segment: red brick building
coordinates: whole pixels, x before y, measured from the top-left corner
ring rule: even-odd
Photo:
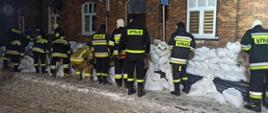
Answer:
[[[25,11],[24,15],[25,17],[25,28],[34,28],[30,26],[40,25],[42,28],[51,33],[51,28],[54,23],[58,23],[64,32],[69,40],[73,40],[84,41],[97,29],[100,24],[105,24],[107,19],[108,31],[111,33],[115,28],[117,19],[126,17],[137,16],[141,22],[146,24],[152,39],[162,39],[162,26],[161,17],[162,9],[160,4],[160,0],[45,0],[4,0],[7,1],[27,1],[23,4],[36,4],[32,6],[27,5],[28,9],[30,7],[32,11]],[[216,46],[223,46],[226,42],[240,40],[247,29],[251,28],[252,22],[257,19],[261,20],[263,22],[264,26],[268,28],[268,15],[267,17],[268,0],[169,0],[169,4],[166,8],[166,39],[168,40],[171,34],[175,30],[175,26],[178,21],[184,21],[187,27],[187,30],[194,34],[194,35],[198,40],[199,45]],[[36,17],[31,17],[33,12]],[[106,10],[109,10],[108,17],[107,14]],[[109,5],[107,5],[106,1],[109,1]],[[1,5],[1,7],[5,5]]]

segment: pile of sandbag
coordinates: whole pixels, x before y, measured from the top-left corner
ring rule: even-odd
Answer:
[[[21,61],[18,68],[20,68],[18,69],[22,71],[20,72],[35,72],[34,61],[32,57],[27,55],[25,55],[21,60]]]
[[[172,75],[171,65],[169,63],[170,56],[171,52],[170,49],[171,49],[167,43],[159,40],[154,40],[152,46],[151,44],[150,57],[149,66],[148,70],[146,74],[146,80],[145,89],[153,91],[160,91],[164,89],[167,89],[171,91],[173,90]]]
[[[224,80],[237,81],[246,81],[245,72],[245,67],[237,63],[237,59],[238,55],[241,50],[241,46],[239,42],[228,42],[225,48],[209,49],[211,48],[203,47],[199,48],[194,51],[195,55],[193,59],[188,62],[187,71],[189,73],[194,75],[203,76],[201,77],[219,78]]]

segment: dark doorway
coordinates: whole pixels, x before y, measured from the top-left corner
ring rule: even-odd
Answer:
[[[127,17],[128,21],[129,24],[129,20],[134,17],[138,20],[138,23],[145,25],[145,21],[146,23],[145,18],[146,20],[145,13],[145,0],[131,0],[128,4],[128,10],[127,15],[128,13],[128,19]]]

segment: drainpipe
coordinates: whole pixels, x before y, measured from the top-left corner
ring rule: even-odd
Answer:
[[[108,19],[110,8],[110,0],[106,0],[105,4],[106,6],[106,16],[105,20],[106,30],[106,34],[108,31]]]
[[[129,2],[134,1],[132,0],[127,0],[125,4],[125,25],[127,25],[128,21],[127,23],[128,13],[128,6]]]
[[[239,11],[239,9],[240,3],[239,5],[240,1],[241,0],[237,0],[236,9],[236,31],[235,38],[237,42],[239,38],[238,36],[238,32],[240,31],[238,31],[239,23],[239,13],[238,15]]]

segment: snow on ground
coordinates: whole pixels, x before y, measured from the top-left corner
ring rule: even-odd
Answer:
[[[21,112],[33,113],[40,112],[48,112],[57,113],[61,112],[76,113],[83,113],[85,112],[96,113],[163,113],[169,112],[170,113],[200,113],[204,112],[209,113],[213,113],[217,112],[222,113],[236,113],[240,112],[247,113],[251,112],[244,109],[239,109],[225,104],[223,105],[216,103],[210,99],[199,97],[188,97],[185,95],[178,97],[171,95],[167,92],[160,92],[156,93],[147,91],[145,96],[139,99],[136,95],[128,96],[126,89],[113,86],[102,86],[98,85],[94,82],[84,83],[73,78],[58,78],[54,79],[46,75],[16,73],[10,80],[0,80],[0,97],[5,99],[0,101],[0,113]],[[3,74],[1,70],[0,75]]]

